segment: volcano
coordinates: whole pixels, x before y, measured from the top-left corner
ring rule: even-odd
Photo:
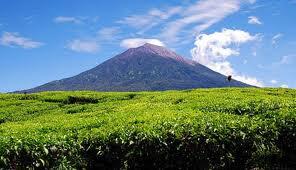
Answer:
[[[89,70],[72,77],[54,81],[48,83],[31,89],[22,91],[30,93],[45,91],[66,91],[83,90],[106,91],[151,91],[176,90],[198,88],[236,87],[249,87],[250,85],[234,80],[228,82],[227,77],[208,68],[194,61],[184,58],[172,51],[162,47],[150,44],[144,44],[144,45],[136,48],[132,48],[112,58]]]

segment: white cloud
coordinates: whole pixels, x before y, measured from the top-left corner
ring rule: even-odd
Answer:
[[[164,10],[157,9],[153,9],[149,11],[145,14],[139,15],[133,15],[126,17],[119,21],[117,23],[125,24],[140,30],[137,34],[141,34],[154,27],[161,24],[160,28],[164,28],[159,33],[158,37],[163,40],[167,43],[171,43],[182,42],[188,43],[188,40],[226,17],[238,11],[243,5],[248,4],[252,4],[256,2],[256,0],[224,0],[222,4],[216,1],[218,0],[199,0],[186,6],[176,6],[168,8]]]
[[[21,37],[18,33],[4,32],[0,38],[0,45],[8,46],[15,47],[13,46],[18,46],[24,48],[24,49],[37,48],[43,45],[43,43],[31,40],[30,38]]]
[[[248,42],[252,41],[257,39],[257,35],[253,36],[250,33],[240,30],[223,29],[221,32],[217,32],[210,34],[202,34],[196,37],[195,46],[197,46],[190,51],[194,60],[212,69],[213,70],[225,75],[232,75],[236,79],[243,82],[253,85],[259,86],[263,86],[263,83],[259,81],[255,78],[251,77],[241,74],[234,70],[231,64],[228,60],[228,57],[233,56],[239,56],[239,45]]]
[[[150,10],[147,14],[141,15],[133,15],[126,17],[119,21],[117,22],[119,23],[128,25],[135,28],[144,28],[149,29],[158,24],[162,21],[168,19],[174,15],[175,15],[181,12],[182,8],[177,6],[176,7],[172,7],[162,11],[162,10],[157,9],[155,8]]]
[[[107,28],[103,28],[97,32],[98,38],[98,39],[105,40],[114,40],[119,32],[120,32],[120,29],[117,27],[105,27]]]
[[[96,54],[94,53],[98,52],[101,45],[104,45],[112,43],[118,43],[118,38],[120,38],[116,35],[120,32],[120,29],[117,27],[105,27],[96,32],[96,34],[91,38],[80,38],[72,40],[67,43],[66,48],[76,52],[91,53]]]
[[[233,78],[239,81],[252,85],[260,87],[263,87],[264,86],[263,82],[259,81],[257,78],[245,75],[242,75],[238,73],[233,72],[235,73],[232,75],[234,75]]]
[[[280,57],[280,60],[275,62],[273,62],[271,66],[274,67],[283,67],[283,65],[290,65],[296,62],[296,54],[289,54],[291,55],[287,55]]]
[[[152,9],[149,13],[149,15],[153,16],[158,17],[161,19],[167,19],[176,14],[177,14],[182,11],[182,8],[178,6],[174,7],[173,7],[166,9],[168,10],[162,11],[158,9]]]
[[[248,0],[246,1],[250,3],[250,4],[254,4],[257,0]]]
[[[284,84],[279,87],[283,88],[289,88],[289,86],[285,84]]]
[[[160,46],[165,46],[165,44],[159,40],[157,39],[147,39],[137,38],[133,38],[131,39],[127,39],[123,40],[120,44],[121,47],[128,48],[134,48],[144,45],[146,43],[148,43]]]
[[[289,64],[289,60],[290,56],[283,56],[280,61],[279,63],[282,64]]]
[[[95,53],[99,50],[99,46],[97,42],[98,41],[90,40],[84,40],[77,39],[73,40],[67,44],[67,48],[73,51],[78,52],[91,53]]]
[[[28,24],[32,23],[34,18],[34,15],[32,15],[24,17],[24,21]]]
[[[256,39],[256,36],[252,36],[247,32],[240,30],[223,29],[221,32],[216,32],[212,34],[202,34],[196,37],[196,43],[195,41],[196,48],[191,52],[196,53],[200,55],[195,55],[194,59],[199,62],[203,63],[207,63],[214,60],[220,61],[225,59],[230,56],[235,55],[239,55],[239,51],[235,49],[229,48],[228,47],[233,44],[234,44],[238,45],[246,42],[251,41]]]
[[[177,19],[168,23],[162,31],[161,35],[166,41],[175,42],[180,40],[179,34],[181,33],[183,29],[187,28],[187,29],[191,35],[196,35],[205,30],[214,24],[220,21],[226,17],[238,11],[241,5],[247,3],[253,3],[256,1],[238,0],[226,0],[222,2],[224,3],[219,3],[215,0],[202,0],[198,1],[182,11],[180,18]],[[192,25],[194,28],[192,29]]]
[[[273,84],[277,84],[279,82],[276,80],[271,80],[270,83]]]
[[[296,55],[285,55],[287,56],[282,56],[280,62],[276,63],[282,65],[286,64],[290,64],[295,61],[296,57]]]
[[[63,16],[59,16],[55,18],[54,17],[54,22],[59,23],[68,23],[81,24],[82,22],[81,20],[75,17]]]
[[[248,22],[250,24],[254,24],[261,25],[262,23],[259,19],[258,17],[254,16],[249,16],[248,19],[249,19]]]
[[[267,67],[261,64],[257,64],[256,68],[257,67],[260,69],[265,69]]]
[[[277,34],[272,37],[272,44],[275,45],[279,39],[284,35],[280,33]]]

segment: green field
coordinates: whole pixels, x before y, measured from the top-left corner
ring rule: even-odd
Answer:
[[[296,160],[296,90],[289,89],[229,88],[219,89],[201,89],[180,91],[148,92],[48,92],[33,94],[0,94],[0,169],[30,168],[93,169],[143,169],[143,167],[151,169],[230,169],[238,168],[243,169],[281,167],[294,168]]]

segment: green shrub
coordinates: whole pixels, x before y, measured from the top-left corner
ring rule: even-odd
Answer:
[[[94,103],[98,103],[98,99],[90,98],[91,97],[77,96],[68,96],[68,99],[64,102],[67,104],[83,104]]]
[[[47,92],[34,94],[35,97],[26,97],[14,94],[0,94],[0,169],[141,169],[251,169],[294,168],[296,160],[296,91],[283,89],[256,89],[248,88],[238,89],[228,88],[226,89],[203,89],[183,91],[117,93],[97,92]]]

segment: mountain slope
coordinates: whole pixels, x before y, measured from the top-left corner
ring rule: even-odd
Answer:
[[[159,46],[148,44],[146,44],[140,47],[130,49],[108,60],[94,68],[73,77],[51,82],[25,91],[28,92],[53,91],[60,90],[85,90],[108,91],[133,91],[160,90],[183,89],[200,88],[223,87],[233,86],[234,87],[246,87],[250,85],[234,80],[229,83],[226,79],[226,76],[213,71],[206,67],[196,62],[182,58],[182,57],[171,51]]]

